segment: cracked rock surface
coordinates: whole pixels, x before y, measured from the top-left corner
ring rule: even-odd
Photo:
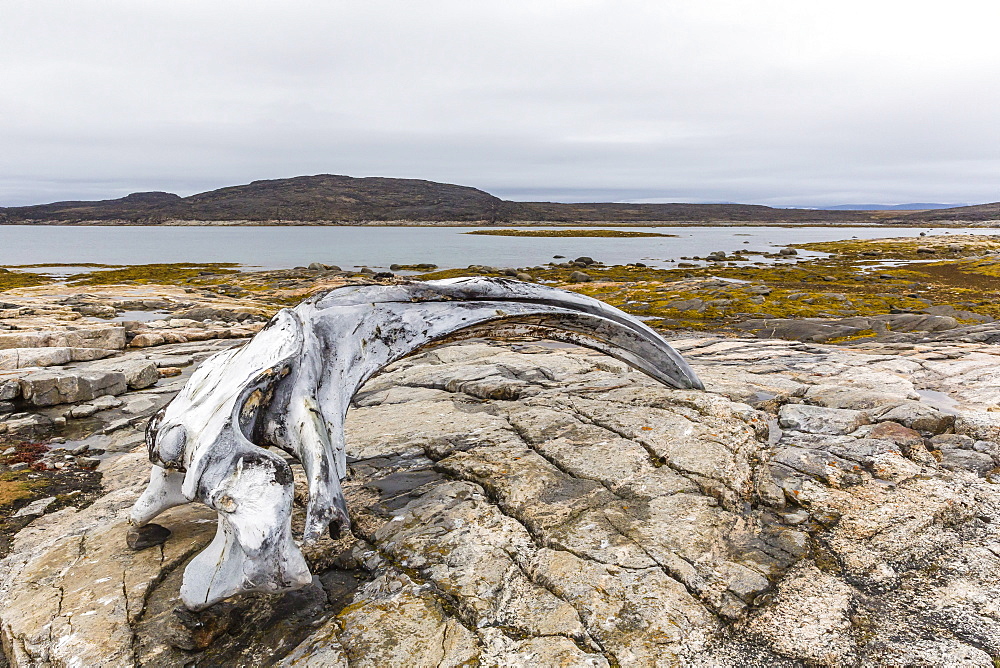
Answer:
[[[164,544],[137,551],[126,547],[127,511],[145,484],[149,466],[143,446],[102,462],[104,495],[86,509],[64,508],[37,518],[17,535],[0,568],[0,637],[10,665],[67,666],[281,665],[286,666],[640,666],[951,665],[992,666],[1000,651],[1000,492],[993,478],[1000,460],[1000,397],[989,383],[1000,371],[993,345],[967,341],[840,348],[782,341],[705,338],[673,341],[702,377],[709,392],[670,390],[606,356],[560,346],[473,343],[443,347],[396,364],[358,392],[346,427],[352,477],[345,484],[354,532],[306,549],[314,584],[296,593],[240,596],[198,613],[177,612],[182,567],[214,535],[214,514],[197,505],[174,508],[156,521],[173,532]]]

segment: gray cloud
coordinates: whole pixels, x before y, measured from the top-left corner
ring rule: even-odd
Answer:
[[[847,202],[1000,201],[996,175],[1000,173],[1000,56],[992,32],[1000,22],[1000,6],[980,2],[922,3],[781,0],[693,2],[552,0],[391,2],[310,2],[78,0],[8,0],[0,27],[0,204],[15,205],[62,199],[110,197],[152,188],[189,193],[251,180],[321,172],[422,178],[478,186],[500,196],[523,199],[725,201],[817,205]]]

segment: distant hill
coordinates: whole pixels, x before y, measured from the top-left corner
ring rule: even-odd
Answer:
[[[832,206],[814,207],[821,210],[847,210],[870,211],[911,211],[954,208],[959,205],[950,204],[932,203],[907,203],[905,204],[892,205],[876,204],[848,204]]]
[[[119,199],[96,201],[73,201],[21,207],[0,208],[0,223],[71,224],[170,224],[177,221],[206,221],[293,224],[343,224],[387,221],[497,223],[536,221],[546,223],[652,223],[656,222],[782,224],[830,224],[917,223],[924,220],[984,220],[1000,218],[1000,204],[916,212],[845,210],[785,209],[739,204],[650,204],[517,202],[505,201],[476,188],[411,179],[379,178],[358,178],[336,175],[318,175],[252,182],[184,197],[164,192],[135,193]]]
[[[975,221],[1000,220],[1000,202],[995,202],[984,204],[949,208],[906,215],[903,220],[918,220],[932,222],[955,221]]]
[[[160,224],[171,220],[321,221],[407,220],[424,221],[448,220],[465,221],[502,219],[507,213],[507,202],[475,188],[419,180],[384,178],[356,178],[334,175],[316,175],[274,180],[263,180],[183,197],[167,193],[136,193],[120,199],[91,202],[59,202],[51,204],[0,209],[0,217],[6,216],[8,222],[46,221],[73,222],[88,220],[117,220],[145,224]]]

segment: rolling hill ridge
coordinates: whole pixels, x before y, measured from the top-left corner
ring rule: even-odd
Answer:
[[[117,199],[94,201],[71,201],[29,206],[0,208],[0,224],[127,224],[156,225],[195,221],[259,224],[354,224],[392,221],[426,223],[445,222],[490,224],[528,222],[558,224],[674,222],[678,223],[821,224],[917,224],[924,222],[985,221],[1000,219],[1000,203],[921,211],[881,211],[785,209],[739,204],[649,204],[516,202],[503,200],[476,188],[422,180],[373,177],[360,178],[325,174],[272,180],[261,180],[183,197],[167,192],[141,192]]]

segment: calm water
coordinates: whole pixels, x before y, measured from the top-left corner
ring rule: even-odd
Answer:
[[[614,228],[677,234],[677,238],[523,238],[462,234],[476,228],[378,227],[138,227],[0,226],[0,266],[43,263],[80,263],[131,264],[185,262],[234,262],[253,267],[284,268],[318,262],[346,267],[387,267],[391,264],[434,263],[444,268],[481,264],[504,267],[536,266],[552,261],[554,254],[571,258],[586,255],[610,265],[641,261],[651,266],[672,266],[682,256],[703,256],[718,249],[727,252],[739,249],[766,251],[800,242],[895,236],[958,234],[963,233],[1000,234],[1000,230],[967,229],[931,230],[924,228],[732,228],[706,227]]]

